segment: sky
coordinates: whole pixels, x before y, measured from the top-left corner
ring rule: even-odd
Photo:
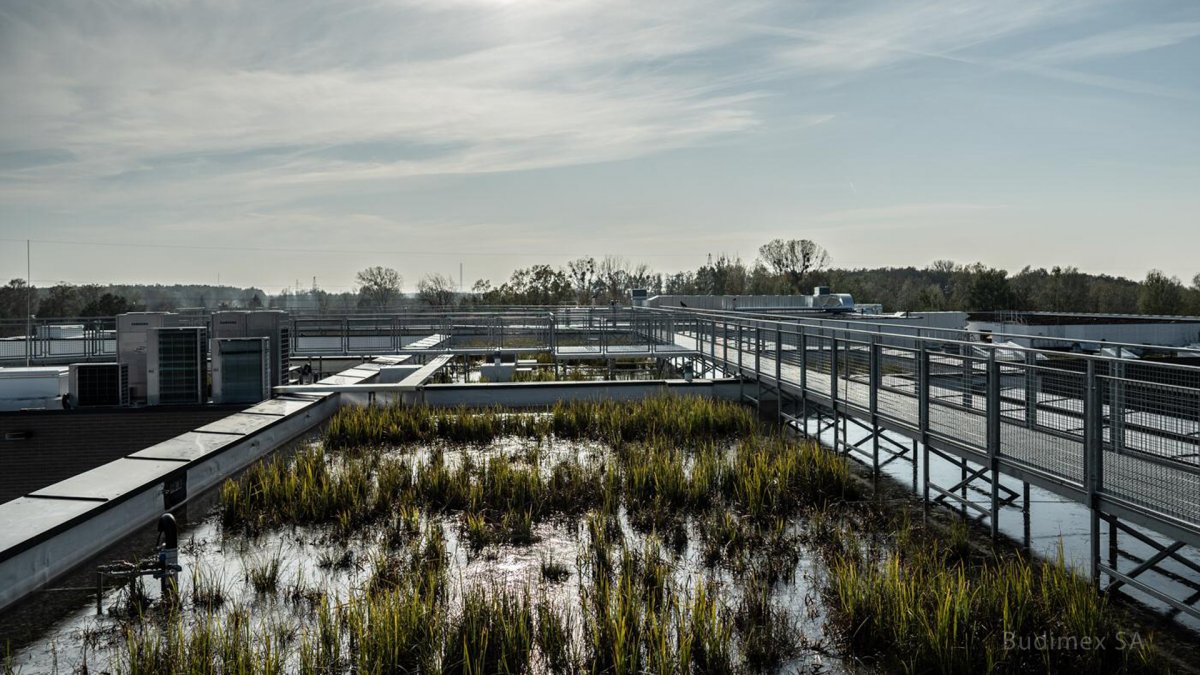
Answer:
[[[427,272],[500,282],[516,267],[612,254],[665,271],[697,268],[709,254],[755,259],[758,246],[773,238],[810,238],[827,248],[836,267],[919,266],[945,258],[1009,269],[1062,265],[1138,279],[1154,267],[1189,282],[1200,263],[1200,2],[1141,0],[940,0],[918,1],[767,0],[205,0],[0,0],[0,279],[26,276],[26,239],[31,240],[33,283],[220,283],[277,290],[294,285],[351,291],[356,271],[375,264],[399,269],[410,291]]]

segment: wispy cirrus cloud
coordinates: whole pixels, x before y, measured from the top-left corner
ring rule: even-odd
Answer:
[[[624,159],[687,146],[754,128],[759,122],[752,103],[762,93],[714,86],[710,73],[688,67],[687,59],[736,44],[744,35],[689,21],[694,10],[719,24],[739,20],[756,7],[716,3],[460,2],[449,3],[189,3],[101,4],[80,12],[72,3],[48,3],[6,12],[0,86],[23,94],[0,108],[0,146],[10,154],[3,178],[21,192],[48,180],[134,179],[185,174],[242,174],[255,185],[520,170]],[[403,148],[389,156],[369,149],[389,147]]]
[[[1045,64],[1063,64],[1083,62],[1095,59],[1124,56],[1172,46],[1200,37],[1200,21],[1185,21],[1173,23],[1151,23],[1107,31],[1029,51],[1017,58]]]
[[[779,57],[797,69],[833,73],[852,73],[870,70],[916,59],[958,60],[959,52],[1033,30],[1042,30],[1076,16],[1088,6],[1083,2],[1051,2],[1039,0],[1005,3],[988,2],[984,0],[926,0],[916,3],[881,3],[853,4],[848,12],[821,14],[799,24],[759,26],[760,30],[794,39],[796,44],[780,51]]]
[[[1127,4],[1089,0],[865,0],[437,0],[43,0],[0,7],[0,235],[25,237],[49,230],[60,239],[253,240],[259,249],[287,237],[314,238],[344,226],[383,251],[392,236],[420,238],[423,250],[460,251],[463,240],[554,240],[568,227],[576,255],[619,246],[668,249],[679,261],[713,250],[753,250],[765,235],[810,223],[833,241],[841,229],[1019,221],[1050,191],[1117,198],[1141,180],[1146,203],[1176,202],[1173,224],[1191,216],[1196,128],[1187,106],[1200,99],[1200,89],[1183,65],[1195,60],[1200,14],[1190,3]],[[22,263],[0,249],[0,266]],[[260,261],[249,255],[244,268],[257,273]]]
[[[756,25],[762,33],[793,39],[797,44],[778,52],[785,65],[805,72],[846,77],[921,60],[945,61],[995,71],[1020,72],[1031,76],[1133,94],[1194,100],[1193,91],[1074,68],[1095,59],[1122,56],[1177,45],[1200,35],[1200,21],[1153,22],[1073,37],[1081,20],[1105,15],[1106,4],[1077,0],[1062,2],[1043,0],[998,3],[984,0],[926,0],[916,3],[883,3],[856,5],[856,11],[819,16],[796,25]],[[1031,39],[1045,44],[1032,49],[1014,46],[1010,42]]]

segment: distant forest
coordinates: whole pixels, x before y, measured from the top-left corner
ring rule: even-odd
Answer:
[[[359,271],[355,292],[331,293],[316,289],[270,295],[260,289],[205,285],[59,285],[33,289],[32,313],[41,318],[107,316],[130,311],[241,308],[277,308],[316,314],[390,310],[416,306],[541,304],[602,304],[627,301],[630,288],[645,288],[652,294],[804,294],[817,285],[852,294],[858,304],[882,304],[886,312],[941,310],[989,311],[997,310],[1178,315],[1200,315],[1200,273],[1186,283],[1153,269],[1141,280],[1086,273],[1073,267],[1025,268],[1014,274],[978,263],[964,265],[943,259],[923,268],[842,269],[832,266],[829,254],[811,240],[775,240],[763,245],[752,264],[720,255],[693,271],[664,274],[619,257],[579,258],[562,267],[538,265],[515,270],[507,280],[496,285],[485,279],[477,280],[468,292],[460,292],[446,275],[433,274],[422,276],[413,292],[405,293],[401,272],[380,265]],[[0,289],[0,318],[25,318],[28,297],[24,280],[14,279]]]

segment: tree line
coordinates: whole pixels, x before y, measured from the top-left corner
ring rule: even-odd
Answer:
[[[137,285],[111,286],[62,284],[33,290],[32,310],[39,318],[108,316],[129,311],[176,311],[187,308],[277,308],[318,314],[357,311],[389,311],[401,308],[494,305],[604,305],[628,302],[629,290],[642,287],[651,294],[704,295],[748,295],[805,294],[818,285],[853,295],[858,304],[882,304],[885,311],[988,310],[1181,315],[1200,315],[1200,273],[1188,284],[1154,269],[1141,280],[1082,272],[1075,267],[1025,268],[1014,274],[979,263],[963,264],[941,259],[926,266],[849,269],[833,267],[830,254],[811,239],[776,239],[761,246],[754,261],[720,255],[693,270],[665,273],[618,256],[580,257],[560,267],[542,264],[517,269],[502,283],[480,278],[464,293],[446,274],[422,275],[413,293],[405,293],[403,276],[394,268],[373,265],[358,272],[353,292],[331,293],[316,288],[270,295],[260,289],[204,285]],[[0,289],[0,318],[25,318],[29,295],[24,280],[15,279]]]
[[[487,280],[477,281],[466,300],[490,304],[603,304],[627,301],[629,289],[644,288],[652,295],[784,295],[810,293],[815,286],[829,286],[833,291],[852,294],[858,304],[881,304],[887,312],[955,310],[964,311],[1034,311],[1118,314],[1200,315],[1200,273],[1193,276],[1189,285],[1158,270],[1150,270],[1143,280],[1083,272],[1074,267],[1035,268],[1028,266],[1014,274],[979,263],[965,264],[940,259],[925,267],[894,267],[849,269],[832,267],[830,254],[810,240],[774,240],[760,247],[758,256],[752,263],[721,255],[696,269],[664,274],[614,256],[575,259],[562,268],[541,265],[515,270],[509,280],[495,287]]]

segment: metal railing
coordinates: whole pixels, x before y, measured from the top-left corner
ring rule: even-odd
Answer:
[[[1200,541],[1200,367],[1174,364],[885,332],[878,326],[855,328],[700,311],[643,310],[670,314],[682,339],[722,369],[792,391],[792,395],[886,427],[978,463],[988,465],[1089,505],[1104,504],[1162,533],[1193,543]]]
[[[884,321],[877,317],[865,318],[849,318],[833,316],[788,315],[767,311],[737,311],[736,315],[751,319],[786,323],[833,330],[850,330],[874,333],[886,337],[886,341],[921,338],[932,341],[955,341],[979,344],[984,334],[993,341],[1010,340],[1035,341],[1046,349],[1067,351],[1078,348],[1084,344],[1097,345],[1114,349],[1123,348],[1140,352],[1173,352],[1183,355],[1200,357],[1200,349],[1188,346],[1167,346],[1144,343],[1107,340],[1094,340],[1038,335],[1015,331],[984,333],[962,329],[923,326],[906,324],[899,318],[894,321]],[[680,312],[694,315],[713,316],[723,316],[731,313],[719,310],[662,308],[654,311],[669,312]],[[1178,320],[1182,317],[1145,317],[1159,319],[1168,318]],[[919,319],[922,313],[916,312],[912,320]],[[1126,315],[1115,315],[1121,318],[1131,318]],[[1200,323],[1200,318],[1195,318],[1196,323]]]

